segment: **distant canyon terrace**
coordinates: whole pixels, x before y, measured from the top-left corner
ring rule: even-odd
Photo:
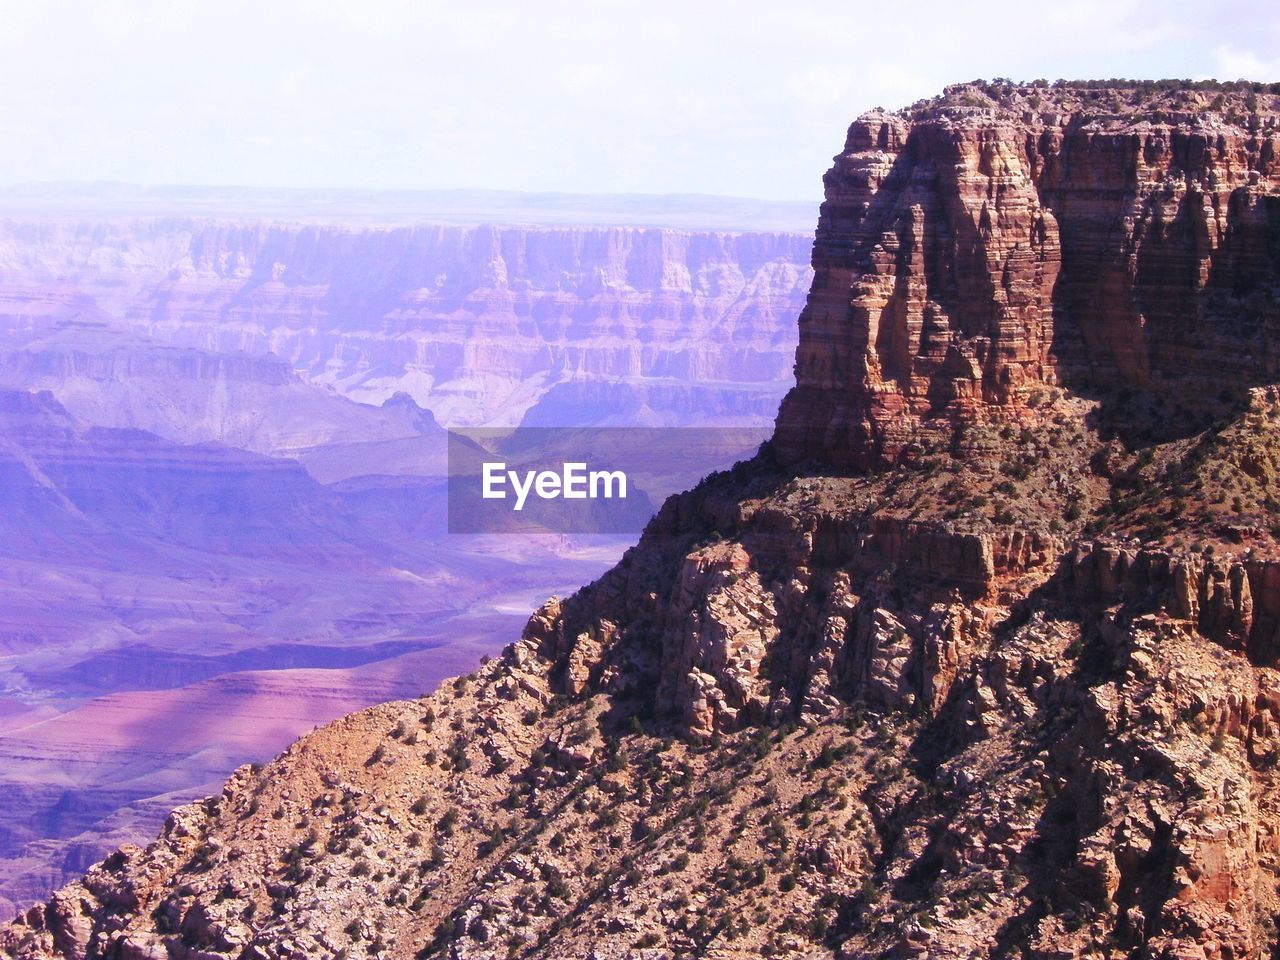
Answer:
[[[1259,83],[966,83],[899,112],[875,111],[854,121],[826,179],[791,388],[759,453],[668,500],[619,563],[585,588],[544,602],[502,654],[426,696],[369,707],[303,736],[265,767],[241,766],[218,793],[175,810],[150,845],[125,845],[0,932],[0,949],[11,958],[255,958],[662,958],[1129,958],[1251,960],[1280,953],[1280,158],[1280,90]]]

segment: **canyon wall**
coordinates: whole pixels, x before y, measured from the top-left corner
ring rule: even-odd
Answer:
[[[626,383],[642,400],[663,408],[662,388],[681,383],[705,383],[744,391],[744,415],[758,421],[789,383],[795,340],[794,318],[809,283],[809,238],[806,234],[695,232],[650,228],[557,228],[478,226],[359,227],[156,219],[97,223],[6,223],[0,231],[0,311],[9,338],[36,338],[66,323],[127,330],[158,342],[226,355],[277,356],[311,382],[330,386],[354,400],[380,404],[398,392],[406,393],[448,425],[515,424],[556,384],[591,382]],[[576,405],[574,423],[599,413],[589,392]],[[669,421],[682,424],[685,413],[671,411]]]
[[[140,430],[101,427],[73,416],[49,394],[0,390],[0,839],[0,905],[10,910],[34,901],[122,843],[148,836],[173,805],[201,795],[243,761],[267,758],[305,730],[369,703],[412,694],[472,664],[501,632],[517,633],[520,619],[501,609],[493,584],[522,604],[599,572],[610,556],[509,538],[497,556],[474,544],[462,549],[444,542],[443,491],[427,482],[391,478],[378,489],[355,491],[322,485],[300,463],[212,443],[179,444]]]
[[[917,436],[982,404],[1019,404],[1047,384],[1088,392],[1119,388],[1200,390],[1211,394],[1275,380],[1280,370],[1280,312],[1273,293],[1280,268],[1273,242],[1280,225],[1280,164],[1276,115],[1266,105],[1245,119],[1208,109],[1216,93],[1191,91],[1155,110],[1141,104],[1142,93],[1128,90],[1061,91],[1052,98],[1028,89],[994,97],[976,89],[898,113],[872,112],[855,121],[829,173],[814,250],[815,282],[801,317],[796,386],[779,413],[778,448],[783,456],[867,465],[897,459]]]

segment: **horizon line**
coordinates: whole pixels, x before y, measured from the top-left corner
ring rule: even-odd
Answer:
[[[419,195],[460,194],[497,195],[576,199],[581,198],[650,199],[701,199],[783,205],[813,205],[814,198],[781,199],[737,194],[723,194],[692,190],[671,192],[647,191],[578,191],[505,187],[464,187],[460,186],[408,187],[376,186],[289,186],[261,184],[174,182],[152,183],[104,178],[98,179],[23,180],[0,183],[0,194],[43,190],[96,188],[101,189],[120,188],[139,191],[244,191],[262,193],[319,194]]]

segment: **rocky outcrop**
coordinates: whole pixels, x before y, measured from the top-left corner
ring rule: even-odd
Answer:
[[[1044,385],[1065,385],[1080,391],[1193,383],[1209,395],[1280,377],[1280,319],[1272,291],[1277,269],[1269,250],[1280,215],[1276,95],[1184,90],[1152,96],[1138,89],[1073,90],[968,85],[899,113],[873,112],[852,123],[843,151],[829,172],[814,252],[815,280],[801,320],[796,385],[779,414],[778,448],[784,459],[860,465],[896,460],[932,428],[944,432],[976,406],[1021,403]]]
[[[1192,623],[1200,633],[1231,649],[1248,652],[1254,661],[1270,666],[1280,663],[1280,562],[1252,555],[1219,559],[1207,554],[1174,555],[1167,551],[1113,545],[1081,544],[1064,561],[1064,588],[1074,595],[1104,602],[1123,602],[1128,610],[1162,611],[1172,617]]]

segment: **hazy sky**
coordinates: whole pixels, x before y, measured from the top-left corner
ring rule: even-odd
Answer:
[[[930,94],[948,82],[983,77],[1208,77],[1280,80],[1280,4],[1250,0],[1220,4],[1174,0],[993,3],[710,0],[445,2],[385,0],[216,0],[147,2],[0,0],[0,183],[61,179],[312,187],[475,187],[582,192],[700,192],[787,199],[819,197],[821,176],[853,116],[874,105],[899,106]]]

